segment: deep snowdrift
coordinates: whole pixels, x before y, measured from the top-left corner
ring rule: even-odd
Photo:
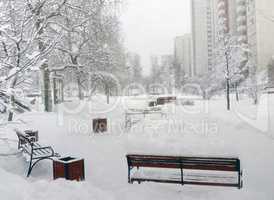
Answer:
[[[164,200],[168,199],[205,200],[235,199],[242,200],[272,200],[274,196],[273,188],[274,184],[274,162],[273,158],[274,146],[274,100],[273,95],[269,102],[264,101],[258,108],[245,99],[238,104],[233,105],[233,111],[229,112],[225,111],[225,102],[219,98],[208,102],[196,100],[194,107],[184,107],[179,105],[170,105],[164,108],[168,117],[148,116],[132,127],[130,132],[124,132],[125,109],[132,107],[136,108],[145,107],[147,99],[143,97],[135,98],[125,98],[118,100],[113,99],[111,105],[106,105],[101,97],[92,99],[92,103],[86,102],[74,113],[69,112],[69,108],[74,108],[79,102],[66,103],[65,107],[59,109],[59,114],[30,113],[19,116],[26,124],[10,124],[6,135],[9,139],[17,140],[12,130],[14,127],[38,129],[40,134],[40,142],[52,145],[56,151],[62,155],[71,155],[85,158],[86,181],[81,183],[60,180],[52,181],[52,170],[51,163],[47,161],[42,162],[34,168],[31,179],[25,179],[27,164],[20,154],[7,157],[0,157],[0,198],[6,200],[21,199],[26,200],[39,199],[66,199],[77,200],[94,199],[103,200],[114,199],[125,200],[156,199]],[[238,156],[242,160],[244,185],[244,189],[189,186],[184,186],[149,183],[127,185],[127,164],[125,158],[126,153],[162,154],[169,155],[197,155]],[[109,127],[109,133],[102,135],[95,135],[91,133],[91,119],[97,117],[104,117],[108,117]],[[13,140],[8,147],[2,145],[1,151],[16,153],[16,144]],[[271,113],[266,116],[257,115],[266,104]],[[259,125],[269,118],[272,120],[265,131],[263,126]],[[265,120],[256,120],[256,115]]]

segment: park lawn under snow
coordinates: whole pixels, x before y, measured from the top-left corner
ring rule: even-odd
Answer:
[[[153,116],[142,119],[129,131],[124,130],[125,109],[134,108],[145,108],[147,97],[137,97],[112,99],[111,105],[106,105],[104,98],[98,97],[86,102],[70,102],[66,103],[58,109],[58,114],[28,113],[16,117],[25,123],[7,125],[9,130],[5,128],[1,130],[2,136],[11,139],[7,143],[1,140],[0,154],[16,152],[16,137],[13,128],[27,129],[31,128],[39,130],[39,136],[41,143],[52,145],[57,152],[64,156],[77,156],[85,159],[85,165],[86,181],[80,183],[61,180],[52,181],[52,163],[48,161],[43,161],[35,167],[30,178],[25,178],[27,168],[27,164],[21,154],[10,156],[0,155],[0,199],[7,200],[44,200],[58,199],[75,200],[106,200],[110,199],[121,200],[149,200],[153,199],[162,200],[172,199],[177,200],[224,200],[228,199],[247,200],[272,200],[274,196],[273,188],[274,184],[274,161],[273,157],[274,147],[274,97],[271,95],[269,102],[263,100],[258,110],[249,100],[243,100],[238,104],[233,104],[233,109],[230,113],[225,110],[225,101],[221,98],[209,101],[195,100],[195,106],[168,105],[162,109],[167,113],[167,117]],[[196,186],[185,186],[153,183],[127,184],[127,163],[125,157],[127,153],[157,154],[161,155],[230,156],[236,156],[240,158],[242,163],[244,185],[242,190],[231,188]],[[91,120],[97,117],[108,117],[109,132],[101,135],[96,135],[91,132]],[[263,113],[265,107],[272,113],[265,115],[259,115],[261,119],[255,120],[256,112]],[[273,123],[266,127],[265,122],[269,117]],[[72,114],[71,110],[76,107],[80,108]]]

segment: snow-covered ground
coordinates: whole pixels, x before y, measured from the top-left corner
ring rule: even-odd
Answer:
[[[227,113],[225,102],[221,97],[210,101],[195,99],[195,106],[183,106],[178,102],[162,108],[167,116],[153,115],[148,115],[132,127],[131,131],[124,131],[125,111],[131,108],[145,108],[149,100],[146,96],[138,97],[127,97],[112,99],[110,105],[105,104],[105,97],[95,97],[85,102],[68,102],[56,109],[58,114],[28,113],[17,116],[21,123],[8,125],[8,129],[2,127],[1,136],[10,140],[0,140],[0,199],[7,200],[41,200],[45,199],[50,200],[60,199],[73,200],[106,200],[110,199],[121,200],[149,200],[153,199],[162,200],[172,199],[197,200],[218,200],[222,199],[251,200],[274,200],[274,161],[273,157],[274,147],[274,96],[265,96],[261,100],[260,106],[254,106],[250,100],[245,99],[233,104],[233,110]],[[231,188],[196,186],[186,186],[150,183],[134,184],[127,184],[127,165],[125,157],[126,153],[135,153],[169,155],[179,155],[238,156],[242,162],[244,186],[242,190]],[[13,131],[14,126],[23,129],[33,128],[38,130],[41,143],[52,145],[56,151],[62,155],[67,155],[85,158],[86,181],[78,183],[61,180],[52,181],[52,165],[50,161],[43,161],[35,167],[30,178],[25,178],[27,168],[27,164],[21,154],[16,154],[16,137]],[[98,135],[91,132],[92,119],[99,117],[108,117],[109,130],[106,134]],[[5,156],[6,153],[15,153],[11,156]]]

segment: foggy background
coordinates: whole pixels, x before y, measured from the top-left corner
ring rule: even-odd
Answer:
[[[144,74],[148,75],[150,71],[150,55],[158,54],[172,54],[174,50],[174,38],[178,35],[182,35],[191,31],[190,1],[186,0],[174,0],[170,1],[166,0],[128,0],[126,7],[121,16],[122,23],[123,35],[125,39],[125,45],[128,50],[135,52],[141,55],[141,60]]]

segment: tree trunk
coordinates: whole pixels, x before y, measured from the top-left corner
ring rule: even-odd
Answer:
[[[107,98],[107,104],[111,103],[110,102],[110,96],[108,91]]]
[[[79,100],[83,100],[84,95],[83,94],[81,82],[81,71],[77,71],[76,73],[78,92],[78,96]],[[76,56],[70,55],[71,61],[73,65],[77,66],[78,64],[78,59],[77,61],[78,57]]]
[[[52,104],[51,87],[50,80],[50,76],[49,67],[47,62],[44,62],[40,69],[42,77],[42,95],[44,106],[44,111],[47,112],[52,112],[53,107]],[[41,28],[43,20],[40,19],[40,12],[37,11],[36,15],[37,19],[36,24],[36,29],[38,32],[38,48],[41,54],[46,48],[46,46],[42,38],[43,38],[44,30],[45,29]]]
[[[229,79],[227,79],[226,82],[226,91],[227,95],[226,93],[227,97],[227,110],[230,110],[230,86]]]
[[[251,78],[252,84],[251,82],[252,88],[252,94],[255,106],[256,105],[258,104],[258,89],[256,75],[256,70],[254,69],[252,69],[252,80]]]
[[[254,104],[257,105],[258,103],[258,90],[256,85],[253,92],[254,93],[253,96],[254,100]]]
[[[110,102],[110,90],[108,86],[106,84],[105,87],[105,92],[107,100],[107,104],[111,103]]]
[[[53,99],[54,105],[58,104],[58,94],[57,83],[57,79],[55,78],[53,78]]]
[[[10,87],[12,89],[10,97],[10,103],[9,101],[10,107],[10,108],[8,112],[8,121],[13,121],[13,118],[14,114],[11,109],[14,107],[15,103],[14,89],[17,82],[18,77],[17,76],[17,75],[12,79]]]
[[[14,113],[10,110],[8,112],[8,119],[9,123],[11,121],[13,121],[13,117]],[[15,100],[15,99],[14,95],[11,95],[10,98],[10,108],[13,108]]]
[[[83,100],[83,96],[84,96],[82,91],[81,80],[80,75],[77,75],[77,79],[78,93],[79,100]]]
[[[202,91],[203,100],[207,100],[207,97],[206,92],[207,91],[203,90]]]
[[[54,99],[53,101],[55,105],[60,103],[64,101],[64,96],[63,92],[64,92],[63,84],[63,80],[59,78],[53,78],[53,95]]]
[[[47,67],[49,66],[46,64],[41,68],[42,74],[43,88],[42,88],[44,104],[44,111],[47,112],[52,112],[53,107],[52,102],[52,96],[50,80],[50,73]]]
[[[238,84],[236,82],[235,86],[236,100],[238,103],[239,101],[239,95],[238,88]]]
[[[64,80],[62,80],[61,83],[61,102],[64,102]]]
[[[111,89],[107,88],[107,104],[111,103],[110,102],[110,90]]]
[[[227,105],[227,109],[229,112],[230,108],[230,76],[229,65],[229,61],[228,52],[225,53],[226,63],[226,74],[227,72],[226,77],[226,91]]]

